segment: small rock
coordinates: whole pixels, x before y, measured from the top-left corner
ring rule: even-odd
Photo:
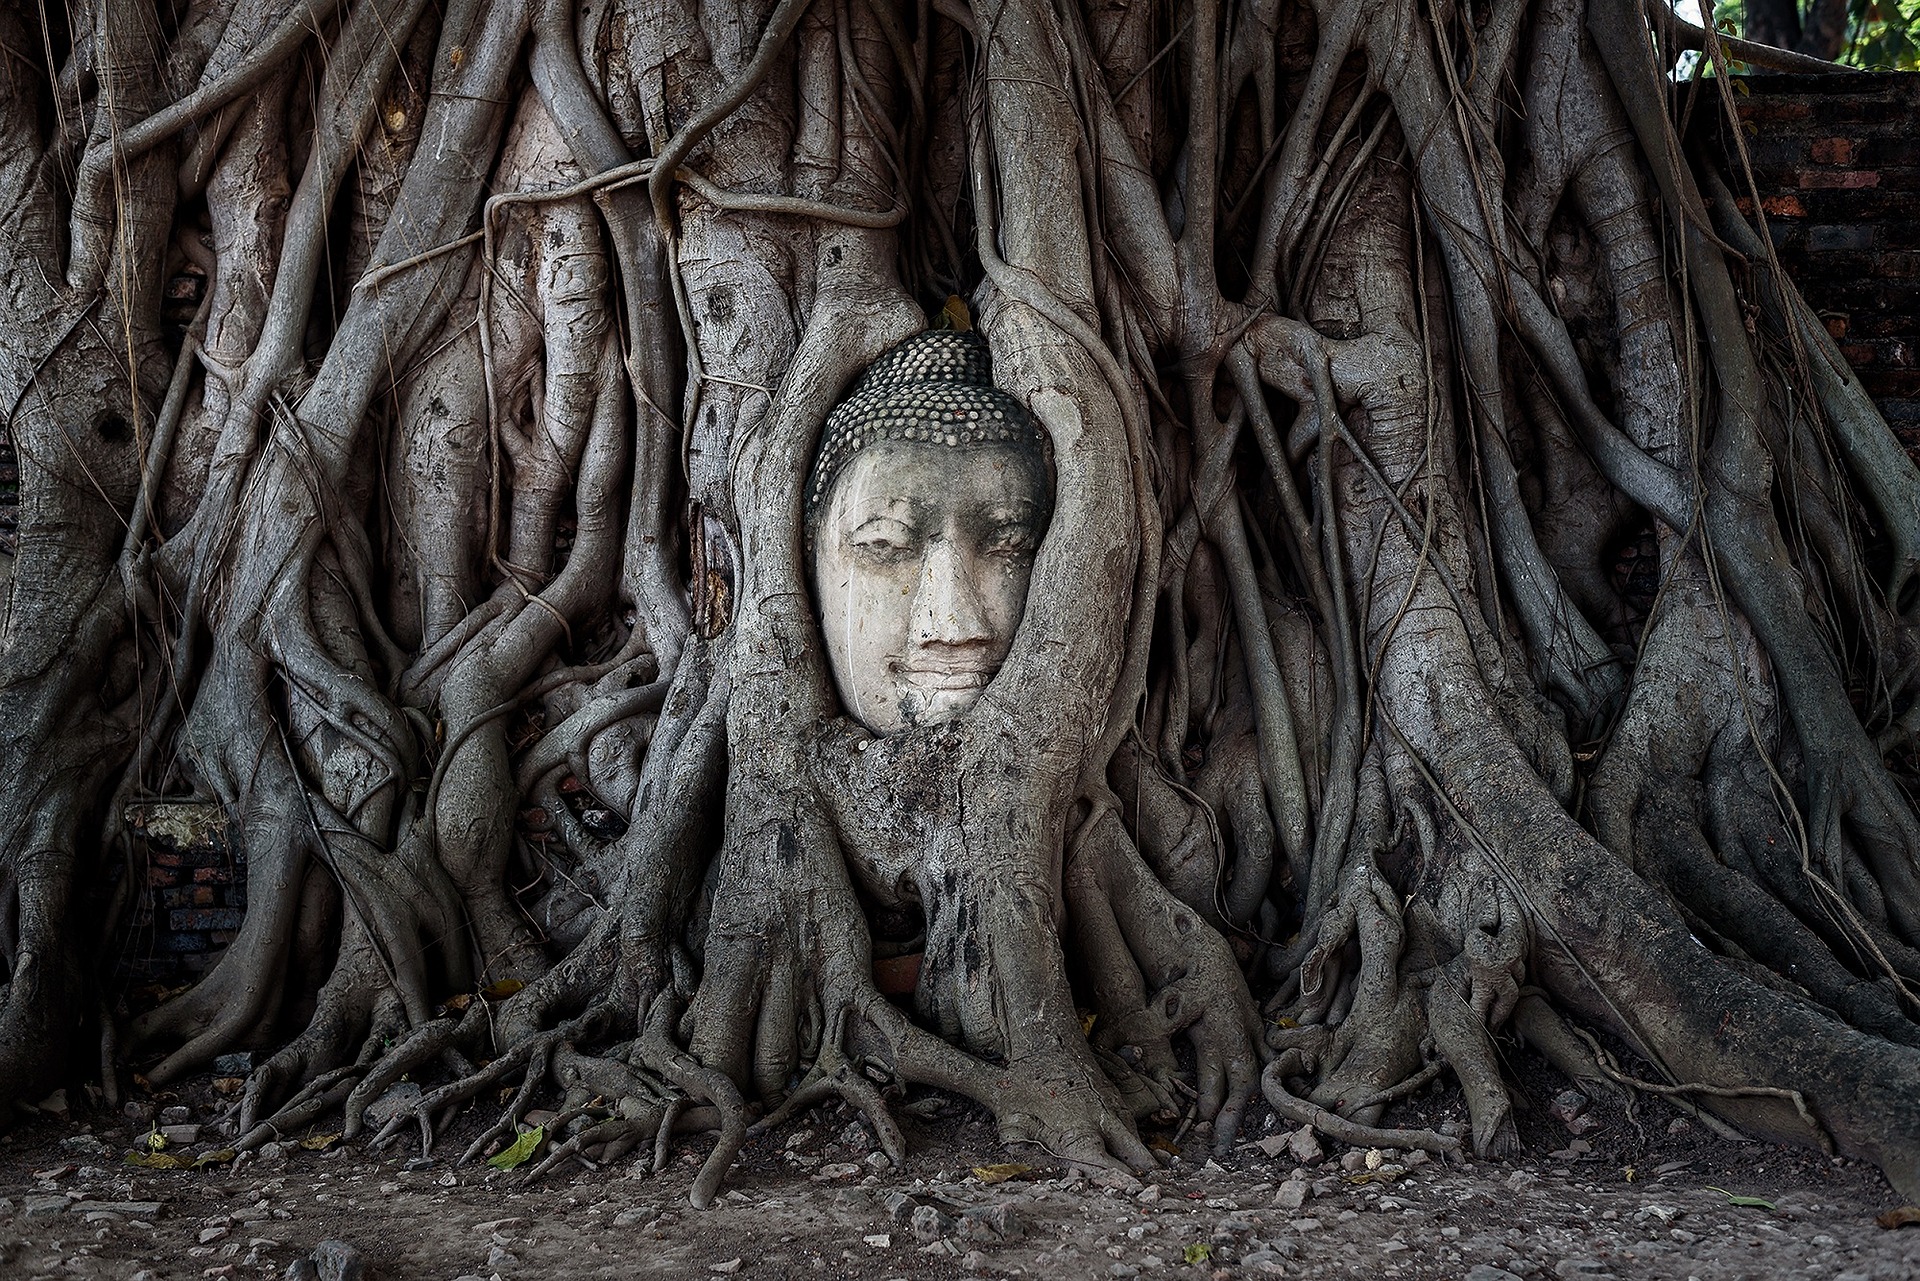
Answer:
[[[1368,1153],[1361,1149],[1354,1148],[1348,1150],[1342,1154],[1339,1164],[1342,1171],[1349,1173],[1358,1173],[1366,1168]]]
[[[61,1139],[58,1146],[64,1151],[85,1156],[106,1156],[110,1151],[109,1145],[97,1136],[92,1134],[78,1134]]]
[[[867,1246],[884,1249],[892,1247],[891,1233],[877,1233],[864,1235],[862,1239]]]
[[[66,1212],[71,1203],[65,1195],[35,1195],[23,1197],[22,1205],[23,1213],[29,1217],[61,1214]]]
[[[1324,1158],[1324,1151],[1313,1129],[1309,1126],[1303,1126],[1288,1136],[1287,1151],[1297,1161],[1303,1164],[1311,1164]]]
[[[1680,1117],[1672,1121],[1667,1128],[1667,1135],[1672,1136],[1681,1136],[1691,1132],[1693,1125],[1686,1117]]]
[[[836,1142],[857,1152],[865,1153],[874,1146],[872,1137],[864,1125],[857,1120],[848,1124],[836,1137]]]
[[[989,1265],[989,1261],[986,1255],[979,1251],[975,1250],[966,1253],[960,1260],[960,1267],[969,1272],[977,1272],[985,1270]]]
[[[736,1257],[726,1261],[709,1265],[709,1271],[720,1274],[730,1274],[738,1272],[742,1266],[743,1257]]]
[[[1464,1281],[1523,1281],[1516,1274],[1501,1268],[1487,1264],[1476,1264],[1465,1274]]]
[[[1160,1230],[1159,1224],[1149,1221],[1130,1226],[1125,1232],[1128,1239],[1134,1241],[1139,1241],[1152,1234],[1157,1234]]]
[[[422,1088],[417,1082],[403,1081],[395,1084],[365,1109],[364,1119],[367,1126],[377,1131],[414,1106],[424,1094]]]
[[[1655,1222],[1662,1225],[1671,1223],[1684,1216],[1679,1208],[1661,1204],[1649,1204],[1642,1207],[1635,1216],[1636,1222]]]
[[[1252,1145],[1268,1158],[1276,1158],[1288,1150],[1288,1146],[1291,1136],[1282,1132],[1257,1139]]]
[[[188,1146],[196,1143],[200,1140],[201,1127],[193,1124],[172,1124],[161,1127],[160,1132],[171,1146]]]
[[[319,1243],[312,1252],[311,1259],[316,1268],[319,1281],[372,1281],[372,1271],[364,1255],[352,1245],[336,1239],[328,1239]]]
[[[1123,1278],[1136,1276],[1140,1273],[1138,1267],[1121,1262],[1115,1262],[1109,1265],[1108,1271],[1110,1275]]]
[[[1310,1195],[1309,1185],[1303,1180],[1289,1180],[1280,1185],[1274,1193],[1273,1204],[1278,1209],[1291,1211],[1300,1209]]]
[[[1681,1244],[1692,1244],[1698,1241],[1697,1235],[1687,1230],[1679,1228],[1673,1228],[1668,1231],[1668,1237]],[[1819,1239],[1815,1238],[1815,1244],[1819,1245]]]
[[[56,1090],[36,1105],[39,1110],[53,1115],[63,1122],[69,1118],[70,1110],[65,1089]]]
[[[995,1204],[990,1206],[976,1207],[963,1213],[959,1220],[958,1231],[962,1238],[976,1241],[1017,1239],[1025,1234],[1025,1223],[1016,1210],[1008,1204]]]
[[[1158,1185],[1149,1185],[1136,1195],[1136,1200],[1141,1203],[1150,1204],[1158,1202],[1162,1199],[1162,1191]]]
[[[877,1173],[887,1171],[893,1163],[884,1151],[874,1151],[867,1154],[863,1161],[866,1167]]]
[[[161,1125],[167,1125],[186,1124],[192,1120],[191,1108],[181,1105],[165,1107],[159,1112],[159,1121]]]
[[[1517,1170],[1505,1180],[1505,1185],[1510,1191],[1523,1192],[1537,1184],[1540,1176],[1530,1171],[1524,1170]]]
[[[198,1233],[198,1240],[200,1244],[205,1245],[222,1239],[230,1234],[230,1228],[223,1225],[204,1228]]]
[[[860,1173],[861,1167],[857,1164],[845,1162],[824,1164],[813,1177],[819,1180],[828,1180],[852,1177]]]
[[[930,1205],[919,1205],[912,1212],[908,1223],[916,1240],[922,1243],[931,1243],[951,1235],[958,1225],[956,1220]]]
[[[1574,1089],[1567,1089],[1556,1095],[1547,1108],[1548,1114],[1563,1124],[1568,1124],[1584,1113],[1591,1103],[1587,1096]]]
[[[489,1250],[486,1265],[490,1271],[498,1271],[517,1267],[520,1263],[519,1258],[502,1245],[494,1245]]]
[[[1289,1223],[1290,1228],[1298,1232],[1309,1232],[1317,1230],[1322,1227],[1322,1220],[1312,1217],[1293,1219]]]
[[[163,1203],[155,1201],[128,1201],[124,1202],[84,1202],[89,1211],[116,1213],[129,1218],[150,1219],[161,1216],[165,1208]]]

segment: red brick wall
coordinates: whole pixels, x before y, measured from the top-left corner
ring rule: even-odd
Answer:
[[[1912,452],[1920,453],[1920,74],[1876,73],[1844,76],[1757,76],[1742,78],[1736,98],[1757,187],[1784,267],[1840,344],[1867,389]],[[1723,155],[1728,141],[1723,129],[1711,130]],[[1712,101],[1703,98],[1695,112],[1708,113]]]

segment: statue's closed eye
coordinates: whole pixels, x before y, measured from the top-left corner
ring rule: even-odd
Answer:
[[[906,558],[914,553],[919,541],[918,532],[905,522],[889,517],[876,517],[863,522],[849,534],[849,543],[864,555],[885,561]]]

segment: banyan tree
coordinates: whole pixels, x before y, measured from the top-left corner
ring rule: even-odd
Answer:
[[[566,1099],[552,1158],[650,1153],[674,1130],[711,1133],[693,1199],[707,1201],[751,1132],[837,1095],[905,1159],[889,1108],[906,1086],[943,1089],[989,1108],[1003,1140],[1090,1167],[1151,1169],[1142,1126],[1188,1117],[1224,1149],[1254,1098],[1343,1140],[1504,1155],[1519,1144],[1498,1043],[1518,1037],[1584,1088],[1665,1092],[1748,1134],[1862,1156],[1920,1192],[1920,645],[1920,476],[1782,269],[1733,129],[1731,165],[1693,144],[1735,102],[1729,64],[1833,70],[1723,37],[1646,0],[77,0],[0,9],[0,411],[20,476],[0,694],[0,1099],[82,1080],[164,1083],[251,1049],[237,1146],[342,1113],[348,1133],[402,1075],[427,1086],[376,1138],[429,1145],[470,1106],[503,1135],[543,1089]],[[129,1004],[116,972],[150,848],[128,816],[159,800],[202,806],[249,869],[245,923],[204,979],[151,1009]],[[1393,1103],[1437,1078],[1463,1091],[1471,1133],[1391,1131]]]

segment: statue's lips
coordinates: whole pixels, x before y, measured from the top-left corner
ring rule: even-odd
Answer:
[[[991,680],[997,667],[974,663],[962,664],[923,664],[900,664],[895,670],[897,677],[904,683],[927,691],[967,691],[983,689]]]

